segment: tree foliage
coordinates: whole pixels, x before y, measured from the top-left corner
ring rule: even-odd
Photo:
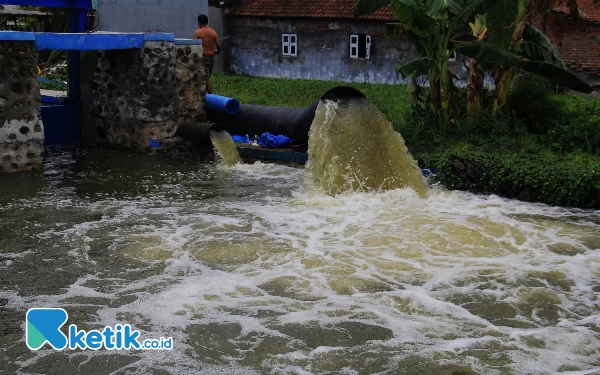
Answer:
[[[572,14],[578,15],[577,0],[359,0],[355,8],[355,16],[367,15],[388,5],[399,21],[386,26],[386,32],[389,37],[408,36],[418,50],[420,57],[399,67],[397,71],[404,79],[427,74],[430,90],[429,109],[440,113],[444,123],[452,123],[453,112],[456,102],[453,75],[447,64],[456,51],[470,58],[468,111],[478,111],[483,89],[483,69],[490,71],[495,78],[496,88],[494,104],[494,112],[501,115],[505,110],[511,83],[516,73],[521,70],[537,74],[555,83],[573,90],[588,93],[592,91],[591,87],[566,70],[555,48],[545,35],[527,22],[532,13],[551,10],[556,4],[568,7]],[[597,5],[600,0],[593,0]]]

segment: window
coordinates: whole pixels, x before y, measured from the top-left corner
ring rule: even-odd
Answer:
[[[357,59],[361,58],[370,59],[371,40],[371,36],[363,34],[351,34],[350,37],[350,58]]]
[[[297,34],[282,34],[282,52],[283,56],[297,56]]]

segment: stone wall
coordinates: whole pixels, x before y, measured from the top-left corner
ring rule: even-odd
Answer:
[[[0,41],[0,171],[9,172],[28,170],[41,167],[44,138],[43,124],[41,119],[40,90],[37,78],[36,66],[38,53],[33,41]]]
[[[203,53],[203,49],[201,45],[179,44],[176,47],[176,78],[178,85],[178,119],[179,125],[195,122],[201,122],[206,120],[206,113],[204,108],[206,89],[203,61],[202,57]]]
[[[173,42],[146,42],[142,50],[116,50],[99,52],[97,63],[91,84],[93,100],[93,120],[96,131],[96,142],[121,146],[134,149],[143,149],[149,146],[150,140],[155,139],[160,143],[164,140],[172,137],[177,129],[179,117],[179,85],[176,72],[176,50]]]

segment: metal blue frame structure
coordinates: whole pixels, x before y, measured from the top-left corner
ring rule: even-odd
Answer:
[[[77,9],[88,10],[92,10],[92,0],[3,0],[3,4],[7,5],[28,6],[51,7],[56,8]]]
[[[68,97],[64,105],[46,106],[42,106],[42,119],[46,118],[45,125],[45,134],[47,143],[61,142],[75,142],[80,141],[81,137],[80,124],[81,114],[80,110],[81,106],[80,75],[80,52],[76,50],[69,51],[69,62]],[[58,8],[64,8],[68,10],[69,16],[69,31],[72,33],[85,33],[88,31],[87,20],[87,12],[93,9],[92,0],[2,0],[2,4],[22,6],[34,6]],[[22,37],[31,37],[30,34]]]
[[[80,51],[91,50],[95,51],[133,49],[142,49],[146,41],[156,41],[173,42],[177,44],[201,44],[201,40],[176,40],[173,33],[123,33],[101,32],[88,33],[88,22],[87,17],[88,11],[92,10],[92,0],[0,0],[4,4],[24,6],[34,6],[64,8],[68,10],[69,16],[69,33],[44,33],[5,31],[0,31],[0,40],[21,41],[33,41],[38,50],[69,50],[67,98],[41,97],[46,105],[42,105],[42,117],[44,124],[46,143],[62,143],[79,142],[81,138],[81,102],[82,98],[80,77],[81,69]]]

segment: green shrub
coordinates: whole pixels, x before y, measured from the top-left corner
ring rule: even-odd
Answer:
[[[522,152],[490,151],[463,144],[440,153],[416,155],[422,166],[439,169],[437,179],[450,189],[455,189],[496,194],[501,196],[529,201],[536,201],[553,205],[600,209],[600,158],[581,155],[562,156],[549,153],[533,153]]]
[[[547,134],[542,137],[544,143],[553,151],[564,152],[582,151],[587,153],[596,154],[600,154],[600,101],[587,98],[577,97],[563,97],[553,97],[554,105],[562,110],[562,115],[552,128],[548,130]]]
[[[63,84],[59,82],[55,81],[39,81],[40,89],[51,90],[62,91],[66,91],[67,87]]]
[[[553,92],[547,80],[536,75],[527,73],[519,76],[516,84],[512,87],[510,95],[510,107],[515,117],[526,126],[529,133],[536,134],[544,134],[556,125],[558,120],[563,120],[563,114],[560,107],[551,99]]]

